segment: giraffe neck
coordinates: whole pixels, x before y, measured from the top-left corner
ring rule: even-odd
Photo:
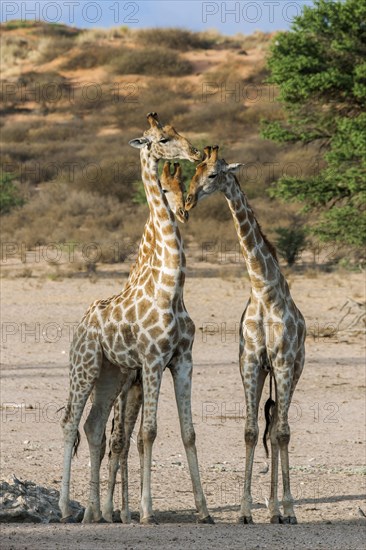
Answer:
[[[153,220],[151,213],[150,213],[149,217],[145,224],[144,229],[143,235],[140,242],[137,259],[131,268],[129,275],[129,281],[133,281],[138,274],[141,268],[151,255],[153,252],[155,245],[155,234]]]
[[[234,175],[229,175],[230,180],[226,188],[225,195],[231,211],[242,251],[246,264],[252,287],[254,293],[260,293],[271,287],[277,286],[280,282],[282,278],[278,262],[271,250],[262,233],[258,223],[244,193],[241,189],[239,183]]]
[[[185,258],[182,240],[175,217],[170,209],[166,198],[163,192],[159,181],[158,170],[158,161],[152,156],[147,148],[143,148],[140,153],[141,157],[142,178],[148,203],[150,210],[151,230],[151,239],[156,241],[150,243],[152,251],[151,258],[151,267],[156,270],[155,273],[156,282],[166,286],[164,281],[167,275],[172,284],[171,290],[175,293],[178,288],[183,286],[184,278]]]

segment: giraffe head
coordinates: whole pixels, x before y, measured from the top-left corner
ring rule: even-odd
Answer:
[[[162,158],[167,159],[185,159],[193,162],[201,160],[202,156],[199,150],[194,147],[188,140],[179,134],[172,126],[168,125],[162,126],[156,113],[148,113],[147,118],[150,128],[145,131],[142,137],[130,141],[129,144],[133,147],[141,149],[145,147],[149,150],[150,154],[157,160]]]
[[[197,166],[196,171],[191,181],[185,205],[187,211],[194,207],[201,199],[218,191],[225,192],[225,188],[232,177],[238,170],[243,165],[238,163],[232,164],[227,164],[225,160],[218,158],[218,146],[206,147],[204,150],[204,160]]]
[[[171,163],[167,160],[164,164],[163,171],[160,180],[162,189],[167,199],[170,208],[180,222],[185,223],[188,219],[188,212],[186,212],[184,205],[184,194],[185,190],[182,175],[182,169],[179,163],[174,163],[173,175],[171,172]]]

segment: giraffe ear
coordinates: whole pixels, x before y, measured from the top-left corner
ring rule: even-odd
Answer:
[[[129,140],[129,145],[130,145],[135,148],[141,149],[142,148],[146,145],[150,143],[150,141],[149,139],[145,137],[140,137],[142,138],[137,138],[130,141]]]
[[[232,164],[228,164],[226,167],[226,171],[231,173],[235,174],[239,173],[241,167],[246,165],[244,164],[238,163],[234,163]]]

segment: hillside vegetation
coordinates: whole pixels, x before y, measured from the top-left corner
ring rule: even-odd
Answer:
[[[299,226],[303,220],[296,215],[297,206],[284,204],[268,197],[267,188],[282,175],[307,176],[319,166],[318,151],[311,145],[277,144],[259,137],[260,120],[281,120],[281,108],[276,101],[276,86],[267,84],[266,57],[272,35],[260,33],[227,37],[213,33],[193,33],[177,29],[133,31],[127,28],[85,31],[60,25],[11,21],[1,27],[1,62],[2,70],[1,93],[1,188],[7,195],[7,208],[2,220],[2,240],[24,243],[29,248],[51,242],[98,242],[107,251],[111,242],[127,240],[135,242],[140,238],[148,210],[141,198],[139,155],[127,144],[130,139],[140,136],[146,127],[145,113],[157,110],[162,121],[171,123],[198,147],[219,143],[226,161],[246,163],[241,175],[241,182],[265,230],[274,238],[277,226]],[[205,201],[193,214],[184,231],[187,243],[236,239],[229,211],[222,196]],[[194,166],[183,163],[187,179],[193,174]],[[103,260],[121,260],[105,253]]]

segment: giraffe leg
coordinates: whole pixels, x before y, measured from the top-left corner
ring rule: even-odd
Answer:
[[[144,453],[143,432],[143,426],[144,408],[143,401],[142,404],[142,411],[140,424],[140,428],[138,433],[137,442],[137,446],[139,455],[140,467],[140,496],[142,496],[143,484],[143,479],[144,457]]]
[[[83,523],[87,523],[100,521],[102,517],[100,506],[99,476],[101,452],[101,446],[104,430],[113,404],[117,396],[121,389],[122,384],[128,380],[129,373],[123,373],[120,369],[109,364],[106,364],[101,371],[101,373],[95,385],[94,398],[91,410],[84,425],[84,429],[88,440],[91,466],[90,492],[88,504],[84,516]]]
[[[143,400],[144,404],[142,433],[144,446],[143,465],[143,478],[140,515],[140,522],[145,524],[156,523],[153,513],[151,491],[151,477],[152,449],[157,433],[157,409],[163,369],[163,365],[156,362],[154,364],[144,365],[142,373],[143,381]]]
[[[142,401],[142,386],[140,382],[135,382],[128,390],[128,387],[123,388],[115,403],[114,410],[114,424],[113,431],[111,435],[110,449],[109,472],[107,495],[103,507],[103,518],[109,522],[113,522],[113,498],[118,468],[120,463],[122,483],[122,502],[121,517],[122,523],[131,523],[128,500],[128,456],[131,436],[133,431]]]
[[[70,504],[70,490],[71,464],[73,448],[77,437],[78,427],[87,400],[92,390],[94,381],[90,381],[89,383],[84,385],[79,393],[77,401],[73,392],[70,392],[69,400],[67,405],[65,414],[63,418],[62,423],[64,438],[64,448],[63,471],[59,502],[59,506],[62,514],[62,520],[65,522],[73,522]]]
[[[291,493],[290,486],[289,463],[288,447],[290,439],[290,429],[288,426],[288,441],[281,441],[279,442],[282,472],[283,486],[283,505],[284,513],[283,522],[290,524],[298,524],[294,510],[294,501]],[[287,409],[289,409],[293,394],[297,383],[301,375],[304,364],[304,351],[302,347],[299,353],[299,356],[296,358],[293,376],[290,393],[288,400],[289,401]],[[285,410],[283,415],[287,418],[287,413]],[[286,425],[285,427],[284,433],[286,433]]]
[[[100,344],[95,337],[95,333],[85,331],[84,327],[80,327],[74,338],[71,349],[70,357],[71,362],[70,373],[70,386],[69,397],[64,416],[61,423],[64,436],[64,448],[63,471],[62,482],[60,492],[59,505],[62,515],[63,522],[73,522],[69,499],[70,493],[71,463],[73,448],[77,437],[80,420],[88,398],[93,389],[95,382],[99,375],[102,363],[102,356]],[[85,346],[92,357],[85,366],[78,351],[81,346]],[[83,375],[81,377],[80,368]]]
[[[284,512],[283,519],[283,523],[297,524],[297,521],[293,506],[294,502],[291,492],[290,487],[289,463],[288,450],[288,444],[282,447],[280,442],[280,452],[282,472],[283,486],[283,508]],[[290,432],[289,437],[290,439]]]
[[[239,519],[239,523],[252,524],[253,522],[251,511],[252,502],[251,489],[252,474],[253,468],[255,448],[258,440],[258,410],[264,382],[267,374],[258,364],[245,363],[244,357],[241,361],[241,373],[244,389],[246,404],[245,440],[246,450],[245,473],[244,488]]]
[[[186,453],[192,484],[195,502],[199,517],[199,522],[213,524],[214,522],[209,514],[200,479],[199,469],[195,439],[195,431],[193,425],[191,407],[191,395],[192,363],[191,355],[189,353],[189,357],[176,362],[171,368],[175,391],[177,405],[181,429],[181,434]]]
[[[113,500],[114,490],[119,463],[119,456],[123,443],[123,423],[121,417],[121,409],[123,406],[122,399],[120,394],[114,404],[113,429],[110,438],[110,449],[108,469],[109,471],[108,479],[107,494],[102,507],[102,517],[108,522],[113,522]]]
[[[290,429],[288,421],[288,413],[293,392],[292,383],[294,370],[293,366],[276,359],[274,363],[274,373],[276,384],[276,396],[275,417],[271,434],[271,442],[273,455],[272,460],[272,471],[270,509],[271,519],[271,523],[297,523],[296,517],[293,508],[293,499],[290,490],[289,466],[288,447],[290,439]],[[284,495],[283,496],[284,516],[280,514],[277,494],[278,490],[278,463],[280,453]]]
[[[277,434],[277,426],[278,420],[277,413],[278,411],[276,402],[273,419],[270,428],[271,454],[271,483],[269,504],[268,509],[269,507],[270,519],[271,523],[282,523],[283,519],[280,512],[278,497],[278,475],[279,453],[279,448]]]
[[[142,387],[141,383],[136,383],[131,388],[128,394],[125,417],[125,431],[124,444],[122,450],[120,459],[122,483],[122,502],[121,517],[122,523],[131,523],[131,516],[129,508],[128,479],[128,457],[132,433],[135,426],[142,402]]]

